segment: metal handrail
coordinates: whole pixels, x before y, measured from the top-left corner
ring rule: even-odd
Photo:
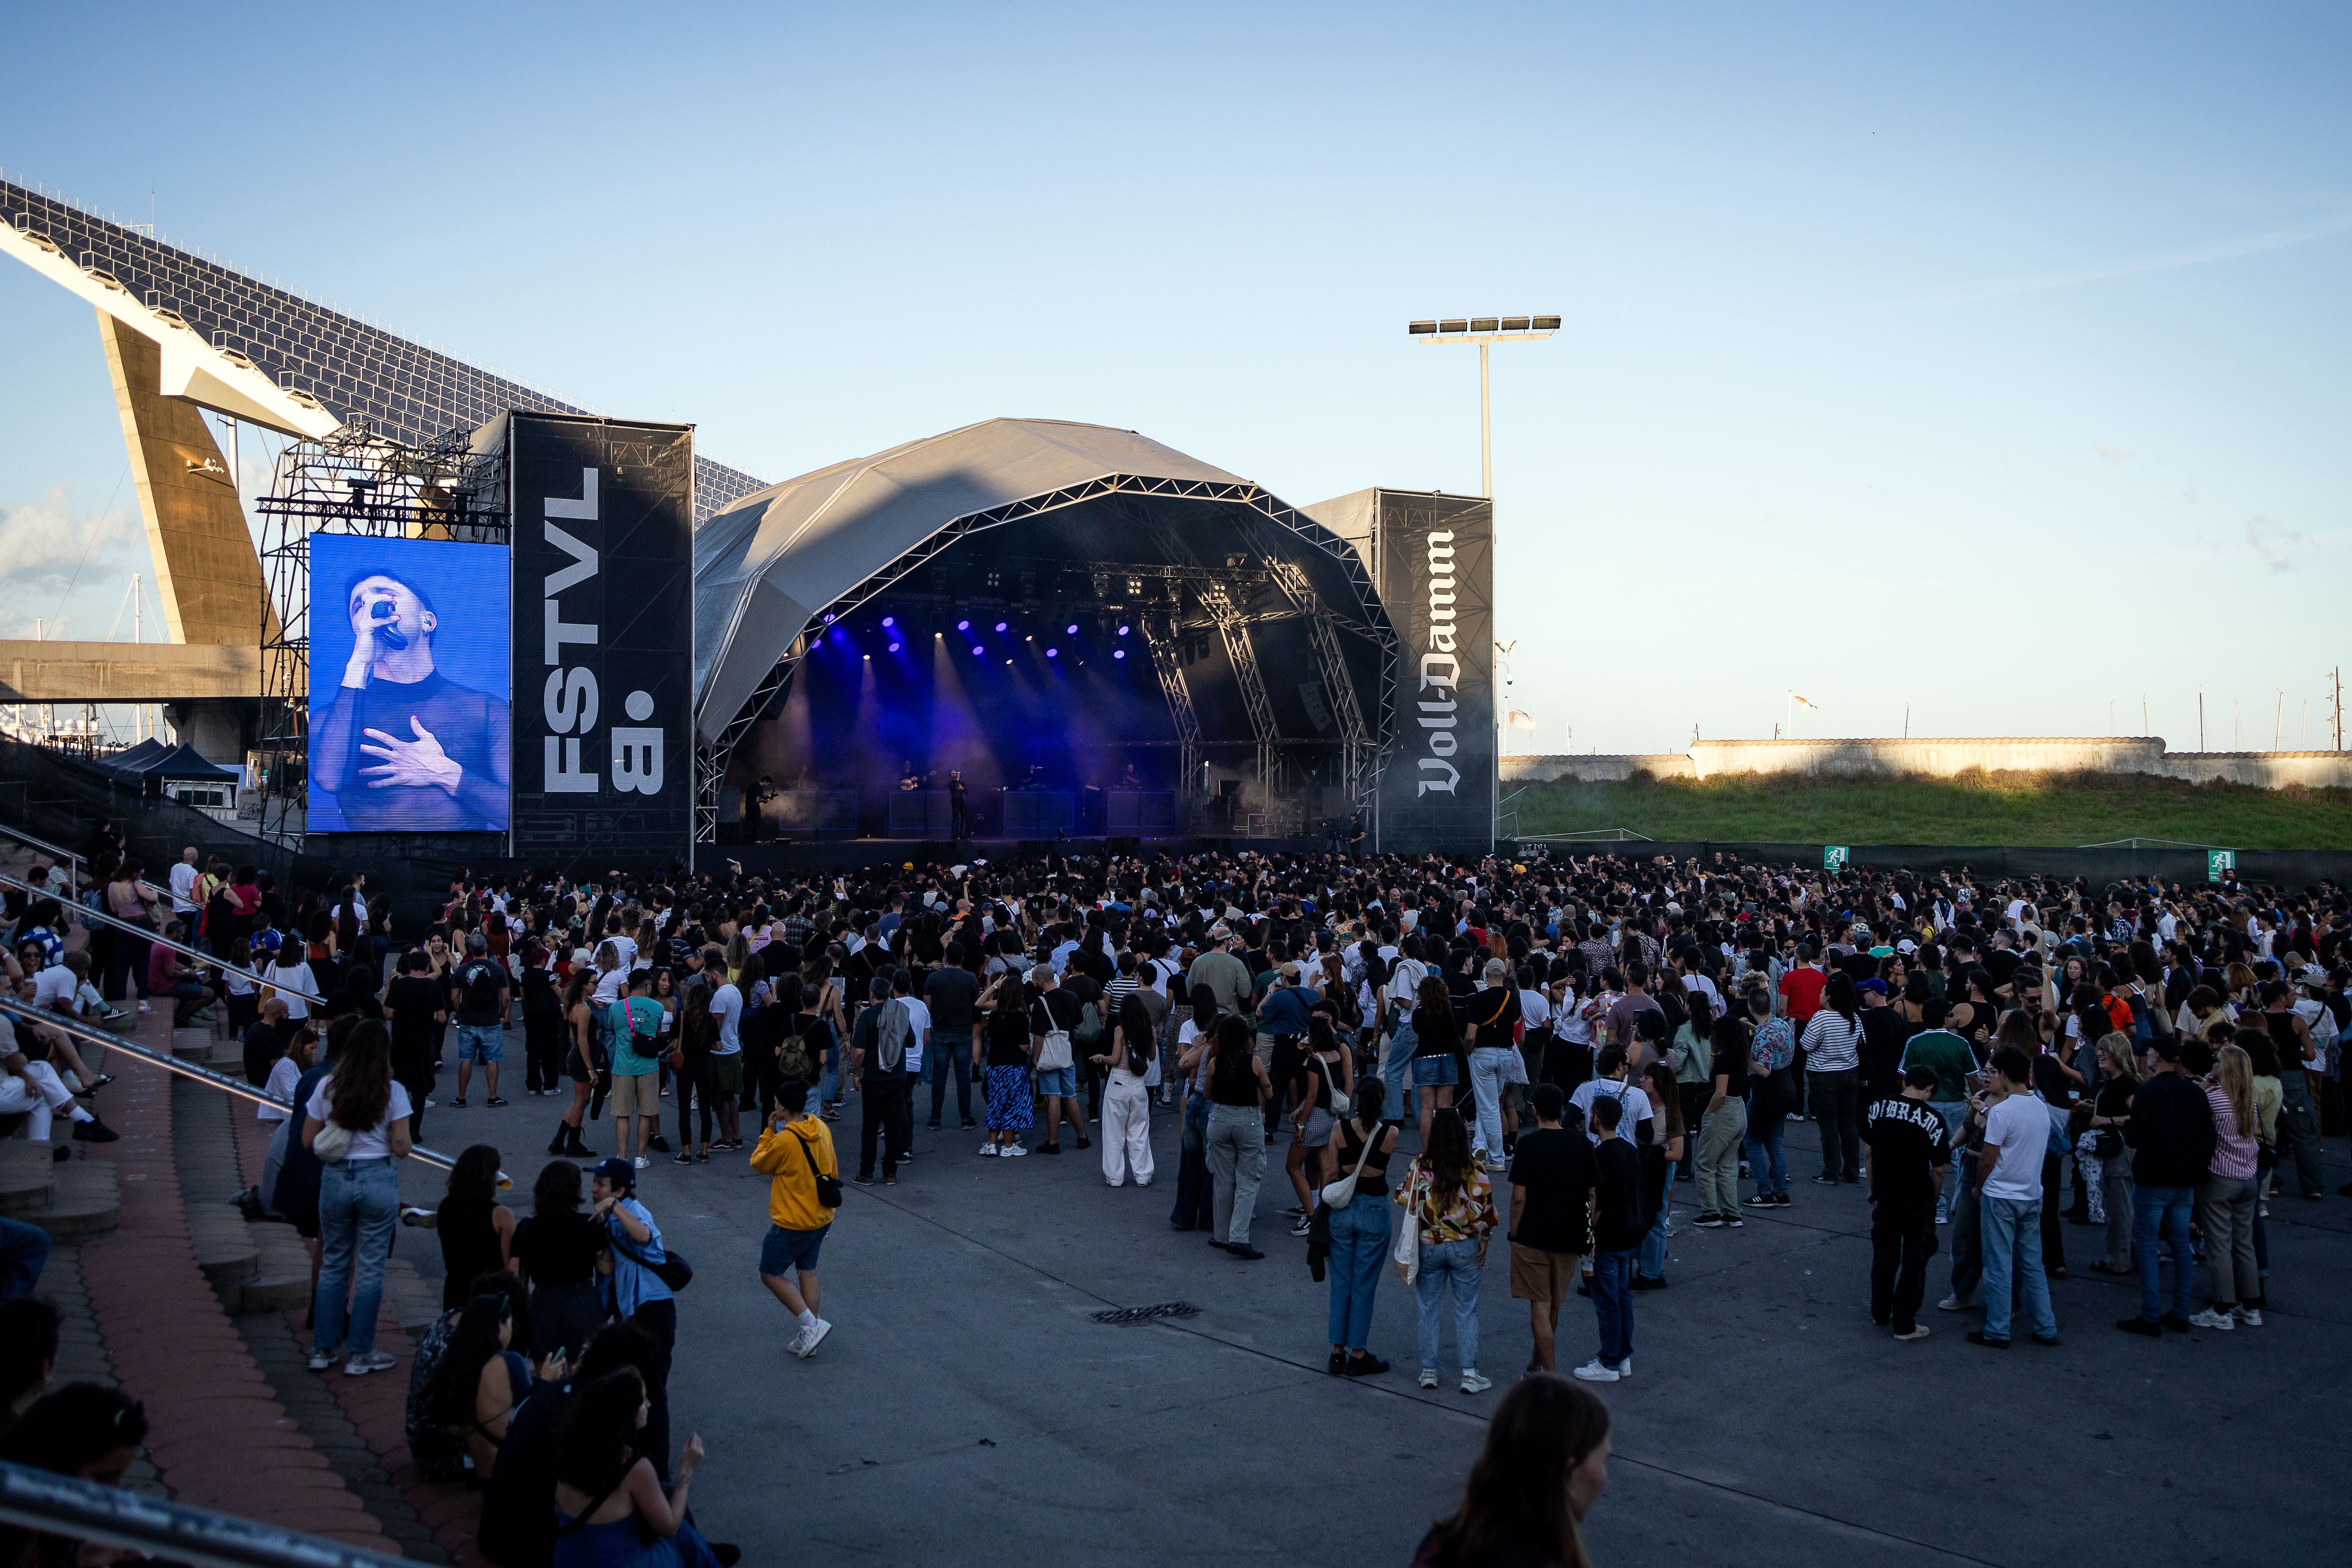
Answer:
[[[150,1558],[184,1563],[202,1568],[407,1568],[404,1560],[320,1537],[0,1460],[0,1522],[137,1552]]]
[[[79,890],[81,879],[79,868],[84,862],[79,855],[0,822],[0,834],[24,846],[47,854],[55,859],[60,859],[69,864],[75,887]]]
[[[151,928],[140,926],[107,912],[76,903],[70,912],[74,919],[94,919],[113,928],[131,932],[210,967],[245,976],[258,985],[299,997],[308,1003],[326,1005],[326,998],[278,981],[270,980],[255,971],[236,966],[216,956],[167,939]],[[0,886],[13,887],[43,898],[55,896],[5,873],[0,873]]]
[[[134,1058],[257,1105],[273,1106],[294,1115],[298,1109],[292,1102],[259,1087],[116,1035],[64,1015],[40,1011],[0,994],[0,1016],[56,1028],[84,1043],[121,1051]],[[454,1158],[421,1145],[413,1145],[409,1157],[444,1171],[454,1168]]]

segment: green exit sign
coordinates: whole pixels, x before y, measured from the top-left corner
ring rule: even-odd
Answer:
[[[1823,849],[1823,869],[1833,871],[1843,869],[1847,866],[1850,857],[1850,847],[1835,846],[1825,846]]]
[[[2226,874],[2233,874],[2236,868],[2234,850],[2210,850],[2208,854],[2208,882],[2220,882]]]

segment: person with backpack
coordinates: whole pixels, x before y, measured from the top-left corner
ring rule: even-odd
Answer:
[[[478,931],[466,935],[467,961],[457,969],[455,988],[458,998],[455,1017],[458,1036],[457,1088],[450,1105],[464,1109],[471,1068],[478,1061],[483,1066],[488,1107],[499,1109],[509,1103],[498,1096],[499,1067],[503,1052],[504,1028],[512,993],[512,982],[505,967],[488,955],[487,938]]]
[[[618,1153],[622,1161],[631,1161],[632,1137],[635,1142],[634,1169],[644,1170],[651,1165],[646,1146],[658,1127],[658,1090],[656,1070],[662,1052],[660,1035],[666,1010],[652,996],[652,970],[645,969],[630,973],[625,997],[613,1004],[607,1015],[612,1039],[610,1108],[613,1114]]]
[[[760,1280],[795,1318],[799,1330],[787,1348],[795,1357],[806,1359],[830,1332],[832,1325],[816,1314],[822,1299],[817,1266],[822,1245],[835,1216],[841,1197],[837,1157],[827,1124],[806,1110],[810,1082],[803,1077],[782,1084],[778,1105],[751,1155],[751,1169],[771,1177],[770,1205],[771,1228],[762,1243],[759,1266]]]
[[[692,1278],[682,1260],[668,1251],[655,1218],[636,1196],[635,1168],[628,1160],[615,1158],[600,1161],[591,1172],[591,1217],[604,1228],[612,1269],[603,1284],[613,1317],[635,1323],[654,1342],[653,1364],[648,1370],[647,1391],[652,1408],[646,1427],[645,1453],[665,1476],[669,1468],[667,1381],[672,1363],[677,1334],[676,1292]]]
[[[861,1186],[873,1185],[877,1138],[882,1145],[882,1175],[885,1185],[896,1185],[898,1166],[905,1161],[911,1126],[906,1101],[911,1085],[907,1058],[912,1033],[912,1019],[901,998],[895,997],[891,973],[875,974],[868,984],[869,1005],[860,1012],[853,1027],[848,1068],[849,1086],[861,1094],[860,1166],[855,1182]]]

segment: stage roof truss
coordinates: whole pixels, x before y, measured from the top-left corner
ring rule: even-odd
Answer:
[[[1185,678],[1174,647],[1172,629],[1166,617],[1140,616],[1138,623],[1178,732],[1180,752],[1179,770],[1180,793],[1189,794],[1198,786],[1203,747],[1202,733]]]

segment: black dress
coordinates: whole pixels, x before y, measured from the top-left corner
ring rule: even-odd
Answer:
[[[490,1213],[495,1200],[482,1199],[467,1201],[446,1197],[437,1209],[436,1227],[446,1272],[443,1296],[444,1310],[461,1308],[471,1299],[473,1283],[482,1275],[501,1270],[505,1264]]]
[[[586,1215],[575,1211],[551,1215],[532,1215],[519,1221],[510,1247],[511,1255],[530,1283],[531,1352],[536,1361],[562,1347],[575,1366],[587,1342],[602,1325],[606,1314],[595,1279],[595,1258],[607,1244],[604,1229]]]

